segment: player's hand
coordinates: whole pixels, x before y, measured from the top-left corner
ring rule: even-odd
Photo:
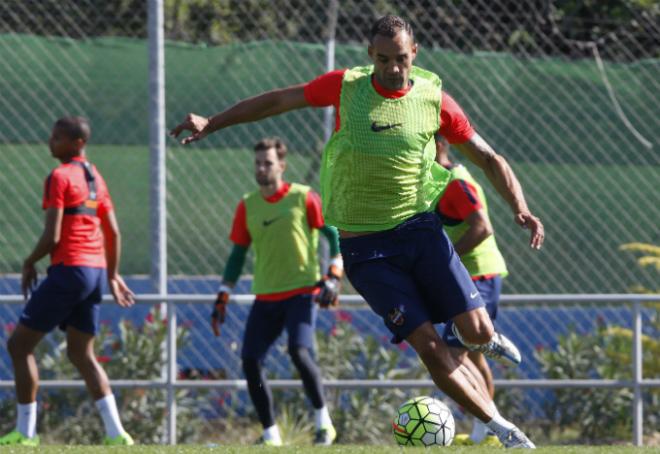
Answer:
[[[341,277],[343,273],[342,269],[335,265],[331,265],[328,270],[327,274],[316,284],[320,289],[320,293],[316,295],[315,300],[320,306],[321,308],[336,307],[339,303],[339,296],[341,288]]]
[[[37,280],[38,274],[35,267],[33,263],[26,261],[23,264],[22,270],[21,287],[23,296],[27,301],[28,295],[32,293],[37,284]]]
[[[115,301],[118,305],[125,308],[133,306],[135,303],[135,295],[129,288],[126,284],[121,276],[117,275],[116,277],[112,277],[108,279],[108,283],[112,294]]]
[[[526,229],[530,229],[531,233],[530,243],[530,247],[538,250],[541,248],[545,237],[543,224],[539,218],[528,212],[521,212],[516,215],[514,219],[516,223]]]
[[[216,299],[213,305],[213,309],[211,315],[211,327],[216,337],[220,335],[220,327],[225,321],[226,311],[226,307],[228,303],[231,292],[231,289],[225,285],[222,285],[218,291]]]
[[[186,130],[191,131],[191,135],[182,139],[181,144],[187,144],[202,139],[208,135],[206,128],[209,123],[209,119],[205,117],[193,113],[189,113],[184,120],[184,121],[170,131],[170,135],[176,139],[182,131]]]

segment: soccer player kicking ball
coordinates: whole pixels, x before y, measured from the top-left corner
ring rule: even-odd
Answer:
[[[405,340],[415,349],[439,388],[487,425],[506,447],[534,447],[533,443],[513,424],[494,411],[484,397],[473,373],[453,356],[433,325],[452,320],[462,341],[469,349],[506,360],[519,361],[508,342],[496,333],[478,291],[442,229],[442,224],[432,205],[439,195],[439,186],[434,182],[431,170],[435,155],[434,134],[438,131],[482,169],[513,211],[514,221],[531,231],[530,246],[539,250],[544,238],[543,224],[528,209],[520,184],[508,163],[471,129],[456,103],[442,91],[440,78],[435,74],[413,66],[417,51],[411,26],[398,16],[384,16],[372,26],[368,52],[374,65],[327,73],[308,83],[271,91],[245,100],[210,118],[192,114],[170,132],[175,137],[186,129],[193,133],[181,143],[194,142],[215,131],[240,123],[254,121],[304,107],[334,106],[336,111],[336,130],[324,150],[321,173],[321,194],[326,222],[340,229],[340,245],[349,280],[374,311],[381,316],[397,341]]]
[[[508,273],[504,259],[497,245],[488,213],[487,202],[483,189],[464,166],[451,163],[449,155],[449,145],[446,139],[438,134],[436,138],[436,162],[449,171],[449,181],[442,181],[446,186],[437,206],[437,210],[443,221],[444,229],[470,275],[486,306],[486,310],[492,321],[496,320],[502,280]],[[464,346],[453,332],[453,322],[449,321],[445,326],[442,338],[449,347],[454,357],[464,362],[468,356],[468,367],[476,368],[475,373],[483,378],[483,383],[487,391],[487,398],[492,401],[494,394],[493,377],[488,363],[480,351],[466,351]],[[467,445],[480,444],[494,446],[501,446],[496,436],[490,432],[484,423],[475,417],[471,434],[457,434],[453,441],[453,445]]]
[[[133,445],[133,441],[120,422],[117,407],[105,372],[95,358],[94,342],[99,320],[99,306],[102,300],[102,281],[106,273],[109,286],[115,300],[122,308],[134,305],[133,295],[119,274],[120,234],[108,189],[98,170],[85,159],[85,146],[90,136],[90,127],[86,119],[79,117],[67,117],[56,120],[49,142],[51,154],[62,163],[46,178],[43,199],[45,213],[45,228],[33,251],[23,262],[21,287],[25,297],[32,293],[6,346],[13,362],[17,400],[17,425],[15,430],[0,438],[0,445],[16,445],[39,446],[39,438],[36,434],[38,371],[33,351],[44,336],[58,326],[66,332],[68,357],[81,374],[101,416],[106,430],[104,445]],[[35,290],[37,279],[36,263],[49,253],[52,260],[46,278]]]
[[[249,393],[264,431],[258,443],[273,446],[281,446],[282,442],[278,427],[275,423],[272,394],[263,369],[263,361],[268,350],[286,327],[288,335],[288,352],[301,377],[305,391],[314,408],[316,429],[314,443],[318,445],[331,445],[337,436],[325,403],[320,371],[312,355],[316,317],[315,301],[323,308],[337,305],[339,284],[343,271],[336,229],[325,225],[321,211],[321,198],[308,187],[283,181],[287,148],[279,138],[265,138],[255,145],[255,176],[259,189],[244,196],[237,208],[230,237],[234,245],[226,266],[211,320],[214,333],[219,336],[219,325],[224,322],[230,294],[241,273],[248,248],[252,244],[255,252],[254,278],[252,291],[257,294],[245,327],[241,358]],[[331,260],[327,275],[320,279],[317,256],[318,236],[319,230],[329,240]]]

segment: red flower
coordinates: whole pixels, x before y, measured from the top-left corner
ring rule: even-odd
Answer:
[[[347,311],[340,310],[336,312],[335,313],[335,320],[342,322],[351,323],[352,321],[352,315],[351,313]]]
[[[409,347],[409,346],[407,342],[402,342],[398,344],[397,343],[397,347],[402,351],[407,351]]]
[[[337,327],[335,326],[333,326],[330,331],[329,334],[331,337],[336,337],[337,335]]]
[[[541,352],[544,350],[544,346],[541,344],[537,344],[535,347],[536,352],[540,353]]]
[[[105,356],[101,355],[103,356],[97,356],[97,361],[101,363],[108,363],[111,359],[111,357],[109,356]]]
[[[153,323],[154,319],[153,313],[151,312],[150,312],[146,315],[145,320],[148,323]]]
[[[16,327],[16,323],[14,322],[7,322],[4,327],[5,331],[9,333],[14,331]]]

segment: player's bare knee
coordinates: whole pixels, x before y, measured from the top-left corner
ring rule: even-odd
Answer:
[[[458,330],[461,336],[462,340],[470,344],[482,345],[487,343],[491,340],[494,333],[494,329],[492,323],[489,318],[476,317],[470,319],[465,323],[457,324]]]
[[[68,346],[67,349],[67,356],[70,362],[78,369],[86,367],[95,362],[95,358],[90,356],[86,351]]]
[[[7,350],[11,357],[14,358],[21,355],[19,355],[20,350],[18,345],[16,341],[12,335],[7,341]]]
[[[422,361],[426,364],[432,363],[437,365],[438,363],[442,366],[447,365],[452,363],[452,357],[448,347],[439,339],[430,338],[418,344],[416,350]]]
[[[10,355],[13,359],[23,358],[31,354],[32,350],[26,347],[25,343],[23,342],[15,336],[11,336],[7,342],[7,350]]]
[[[468,342],[481,345],[486,344],[493,338],[494,330],[491,323],[484,324],[482,322],[472,334],[472,340],[468,340]]]

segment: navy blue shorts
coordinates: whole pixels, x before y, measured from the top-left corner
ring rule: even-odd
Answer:
[[[102,268],[98,268],[75,266],[67,266],[60,264],[49,266],[47,273],[47,277],[32,294],[20,317],[19,322],[29,328],[42,332],[49,332],[58,326],[64,330],[68,326],[72,326],[81,331],[95,335],[98,329],[99,319],[99,305],[102,300],[102,285],[106,270]]]
[[[259,361],[263,360],[268,350],[286,327],[288,337],[288,346],[290,350],[299,347],[314,348],[314,337],[317,309],[311,294],[296,295],[296,296],[280,301],[255,301],[250,311],[246,324],[241,355],[242,359],[255,359]]]
[[[496,276],[489,279],[481,279],[474,281],[475,284],[482,298],[486,305],[486,309],[492,321],[496,321],[502,284],[502,280],[501,276]],[[445,325],[442,338],[449,346],[453,347],[462,348],[463,346],[453,333],[451,328],[453,323],[454,322],[450,321]]]
[[[444,231],[439,217],[433,213],[424,213],[415,216],[391,230],[359,237],[340,239],[340,246],[348,278],[356,290],[362,295],[373,310],[382,317],[387,327],[394,335],[393,342],[397,343],[405,339],[424,322],[443,323],[459,314],[484,306],[478,291]]]

